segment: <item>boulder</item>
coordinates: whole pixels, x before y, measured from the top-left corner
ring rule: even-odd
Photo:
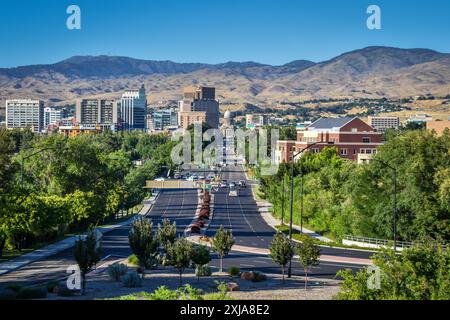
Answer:
[[[239,284],[238,284],[234,282],[230,282],[225,284],[226,288],[227,291],[229,292],[240,291],[240,287]]]
[[[243,280],[247,280],[252,281],[254,278],[255,277],[253,272],[242,272],[241,275],[241,279]]]

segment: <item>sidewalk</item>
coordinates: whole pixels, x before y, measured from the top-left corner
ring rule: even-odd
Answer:
[[[53,256],[74,246],[76,241],[81,237],[86,235],[80,235],[78,236],[72,236],[60,241],[36,250],[34,251],[0,264],[0,276],[21,268],[31,263]],[[103,234],[110,232],[118,228],[129,225],[130,225],[136,217],[131,217],[130,219],[111,225],[106,225],[98,227],[97,230]],[[148,199],[143,202],[144,206],[138,214],[142,216],[147,215],[158,196],[157,194]]]

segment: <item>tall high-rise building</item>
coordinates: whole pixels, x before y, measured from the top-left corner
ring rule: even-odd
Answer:
[[[57,122],[61,120],[65,117],[65,113],[63,109],[58,108],[46,107],[44,110],[44,127],[46,128],[50,125],[56,124]]]
[[[119,110],[120,110],[119,114],[121,129],[124,130],[146,130],[147,107],[146,92],[143,84],[139,90],[130,90],[125,92],[122,96]]]
[[[205,123],[214,128],[219,128],[219,102],[215,98],[215,88],[198,86],[192,86],[184,88],[183,100],[179,101],[179,107],[178,122],[180,127],[185,129],[190,125],[196,123]]]
[[[7,128],[11,129],[18,128],[30,128],[35,132],[41,132],[44,128],[44,102],[39,100],[21,99],[14,100],[6,100],[6,124]]]
[[[104,128],[110,128],[118,123],[118,111],[117,104],[114,100],[98,99],[82,99],[77,101],[76,106],[76,120],[79,124],[84,125],[91,126],[95,126],[99,125]]]

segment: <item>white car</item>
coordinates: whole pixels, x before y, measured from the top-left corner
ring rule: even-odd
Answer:
[[[159,179],[158,177],[155,181],[161,182],[166,180],[164,179],[166,178],[161,177]]]

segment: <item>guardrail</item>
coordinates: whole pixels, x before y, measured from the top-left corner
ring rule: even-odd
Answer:
[[[378,239],[374,238],[362,237],[346,235],[343,239],[343,244],[352,245],[357,245],[363,247],[375,248],[388,247],[393,247],[393,240]],[[402,250],[411,247],[413,244],[413,242],[397,241],[396,245],[398,250]]]
[[[343,244],[348,245],[355,245],[363,247],[372,248],[393,247],[393,240],[378,239],[374,238],[362,237],[346,235],[343,239]],[[397,250],[401,251],[407,248],[411,247],[415,244],[420,243],[419,241],[413,242],[401,241],[397,241],[396,246]],[[443,248],[448,248],[448,244],[443,244]]]

